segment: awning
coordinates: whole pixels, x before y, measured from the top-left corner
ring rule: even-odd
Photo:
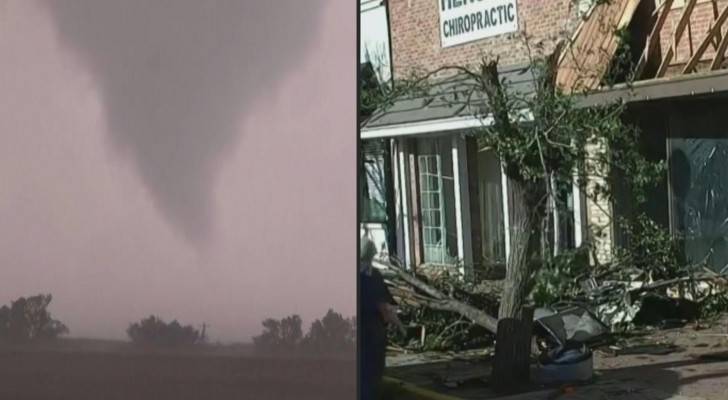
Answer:
[[[579,105],[587,107],[596,105],[613,103],[620,101],[631,103],[635,103],[658,100],[685,98],[710,95],[722,93],[728,94],[728,69],[710,72],[684,75],[666,78],[654,79],[636,82],[630,85],[622,84],[592,92],[586,95],[579,101]]]
[[[366,139],[405,136],[475,128],[491,122],[483,92],[472,91],[473,79],[460,74],[442,80],[432,85],[421,93],[404,96],[397,99],[388,107],[376,110],[364,124],[361,130],[361,138]],[[535,93],[533,70],[525,65],[500,68],[499,74],[506,88],[514,94],[521,96],[529,96]]]

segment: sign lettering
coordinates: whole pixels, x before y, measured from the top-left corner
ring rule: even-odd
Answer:
[[[518,20],[516,0],[437,0],[440,11],[440,30],[442,47],[449,47],[497,35],[518,31]]]

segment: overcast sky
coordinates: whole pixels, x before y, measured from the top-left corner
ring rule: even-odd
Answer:
[[[0,0],[0,304],[26,294],[53,293],[52,313],[68,325],[74,337],[124,338],[128,323],[151,314],[192,324],[208,323],[211,338],[226,341],[246,340],[259,332],[261,319],[299,313],[307,324],[331,307],[348,316],[355,313],[355,258],[356,234],[355,145],[356,3],[336,0],[275,1],[211,0]]]

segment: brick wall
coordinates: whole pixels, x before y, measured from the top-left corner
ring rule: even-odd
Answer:
[[[483,56],[499,56],[501,65],[510,65],[528,62],[528,55],[522,33],[526,32],[534,52],[541,54],[552,51],[557,40],[571,35],[579,21],[577,5],[574,0],[517,0],[519,32],[496,36],[452,47],[442,48],[440,40],[438,0],[388,0],[390,18],[393,62],[395,78],[404,78],[412,72],[422,72],[431,71],[446,65],[473,65],[479,63]],[[539,41],[543,45],[542,52],[535,48]]]

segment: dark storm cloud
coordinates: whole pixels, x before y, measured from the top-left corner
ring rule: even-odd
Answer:
[[[192,241],[204,240],[212,225],[212,190],[218,166],[236,140],[236,126],[259,95],[276,90],[276,82],[296,67],[314,42],[325,1],[183,0],[47,0],[46,4],[55,22],[61,43],[74,50],[89,69],[100,87],[113,147],[132,161],[159,209],[176,229]],[[245,134],[262,135],[268,134],[262,131]],[[281,116],[271,109],[271,115]]]

